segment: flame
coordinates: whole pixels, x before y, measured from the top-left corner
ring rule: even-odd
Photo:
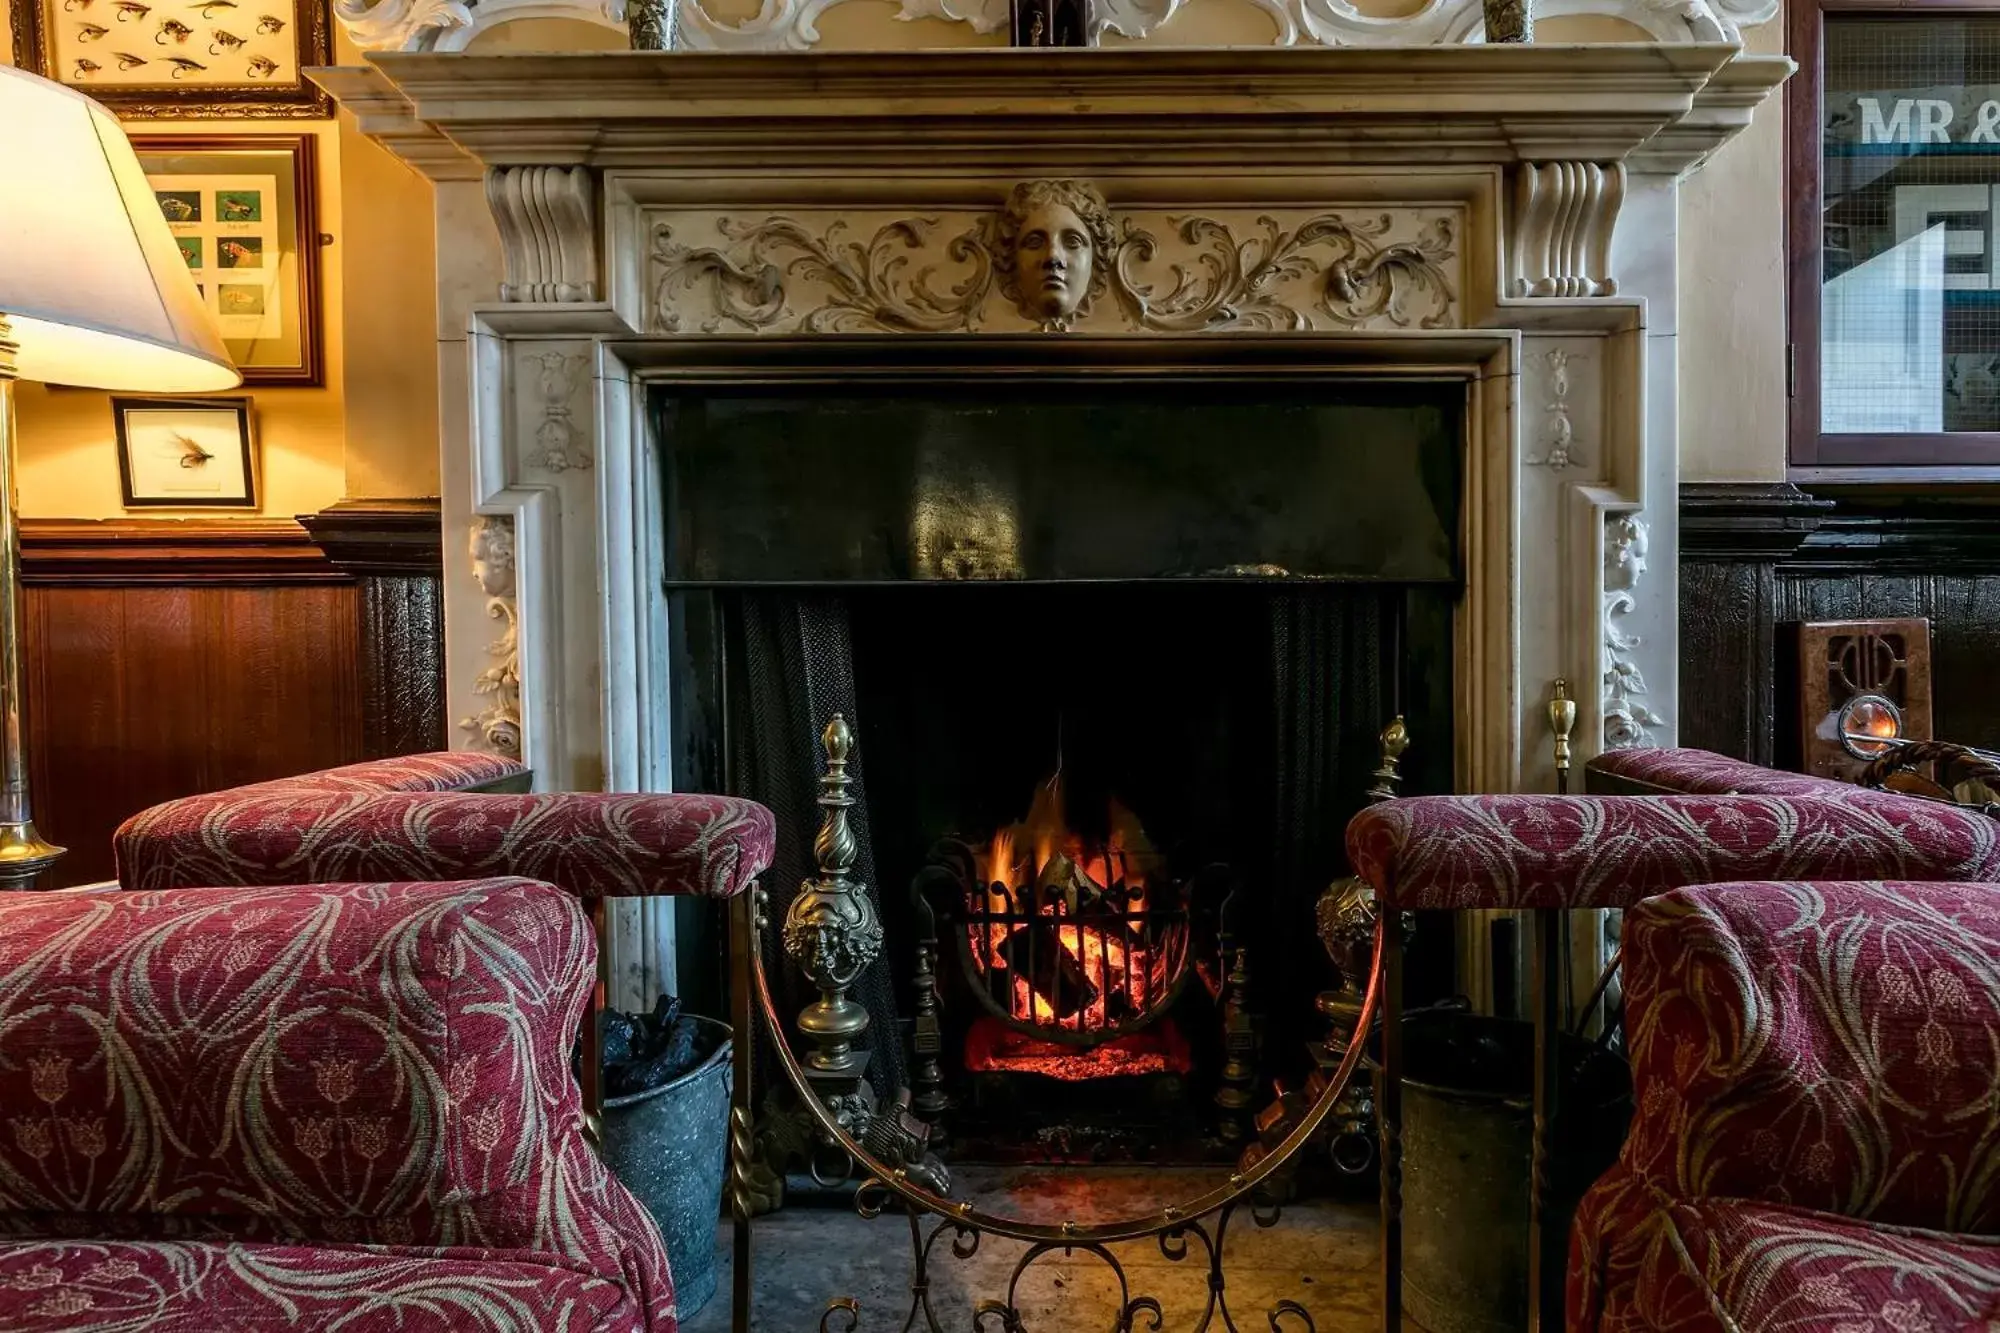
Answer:
[[[1060,920],[1049,935],[1096,994],[1087,1005],[1061,1016],[1026,976],[1012,975],[1007,986],[1013,1018],[1078,1030],[1107,1028],[1114,1020],[1110,1005],[1117,999],[1122,1015],[1142,1012],[1163,984],[1161,960],[1145,945],[1143,924],[1131,929],[1135,915],[1147,910],[1146,875],[1156,856],[1136,816],[1114,797],[1109,804],[1106,838],[1094,845],[1066,826],[1060,775],[1039,786],[1024,820],[994,833],[985,856],[983,893],[988,913],[1007,915],[1028,911]],[[1011,971],[1004,951],[1020,922],[993,922],[973,938],[976,955],[988,970]],[[1070,894],[1093,900],[1117,893],[1116,926],[1072,919]],[[1021,858],[1022,847],[1033,847],[1030,857]]]

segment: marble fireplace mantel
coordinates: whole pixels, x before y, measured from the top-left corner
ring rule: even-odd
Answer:
[[[1329,374],[1443,376],[1464,381],[1468,395],[1466,589],[1457,629],[1457,778],[1464,790],[1545,790],[1552,781],[1545,704],[1559,676],[1579,700],[1579,759],[1605,746],[1672,743],[1675,690],[1677,184],[1791,72],[1790,62],[1713,44],[1588,46],[517,55],[386,53],[316,75],[372,135],[436,182],[446,530],[469,534],[473,569],[446,590],[450,703],[466,744],[519,749],[551,788],[670,789],[659,504],[645,399],[649,385],[810,354],[831,365],[898,337],[918,360],[959,339],[986,339],[1027,365],[1114,359],[1144,341],[1152,358],[1199,368],[1220,351],[1313,360]],[[1105,203],[1109,292],[1068,332],[1039,332],[992,279],[995,211],[1018,181],[1088,181]],[[614,935],[613,984],[628,1001],[671,979],[670,926],[632,905]]]

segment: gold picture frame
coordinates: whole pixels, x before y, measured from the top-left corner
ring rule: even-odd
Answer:
[[[320,290],[320,237],[316,203],[316,137],[303,135],[133,135],[131,142],[200,290],[247,385],[311,387],[323,384],[323,341]]]
[[[9,0],[15,65],[88,94],[124,118],[326,118],[332,114],[330,97],[306,79],[304,69],[330,63],[330,28],[325,0]]]

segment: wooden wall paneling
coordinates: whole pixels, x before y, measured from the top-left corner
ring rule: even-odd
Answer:
[[[360,589],[360,659],[365,755],[372,758],[442,749],[448,746],[445,706],[441,520],[437,500],[388,501],[352,499],[300,520],[333,565],[357,579]]]
[[[1681,651],[1680,743],[1768,764],[1774,759],[1774,682],[1778,675],[1775,591],[1777,562],[1790,556],[1816,530],[1831,505],[1784,484],[1707,484],[1682,487],[1680,619]]]
[[[1680,617],[1682,681],[1680,744],[1768,762],[1771,746],[1769,694],[1773,677],[1770,582],[1769,567],[1737,562],[1707,562],[1685,568],[1681,584]]]
[[[363,731],[357,659],[359,591],[353,580],[330,566],[299,525],[287,523],[134,521],[91,524],[29,522],[23,526],[27,730],[37,821],[47,836],[71,849],[46,880],[49,888],[112,876],[110,836],[123,818],[161,800],[355,761],[361,757]]]
[[[1801,621],[1923,616],[1932,622],[1934,731],[1941,738],[2000,748],[2000,510],[1991,498],[1953,501],[1855,491],[1812,496],[1793,487],[1689,484],[1682,487],[1682,743],[1786,767],[1797,759],[1789,627]]]
[[[1934,730],[1940,738],[2000,749],[2000,573],[1973,577],[1952,577],[1936,579],[1932,602]]]

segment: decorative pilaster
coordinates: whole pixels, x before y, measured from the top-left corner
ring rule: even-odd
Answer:
[[[599,291],[596,185],[592,172],[584,166],[502,166],[488,169],[485,196],[501,236],[505,274],[499,293],[503,302],[569,303],[596,301]]]
[[[1560,161],[1520,164],[1514,171],[1514,221],[1509,258],[1509,294],[1519,297],[1579,298],[1616,295],[1617,284],[1611,273],[1610,252],[1614,230],[1625,192],[1626,178],[1623,163]]]

